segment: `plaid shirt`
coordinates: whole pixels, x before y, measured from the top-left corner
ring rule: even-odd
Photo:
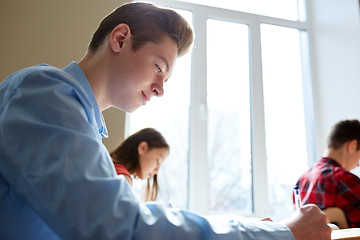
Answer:
[[[328,207],[339,207],[344,211],[350,227],[360,227],[360,178],[342,168],[337,162],[332,159],[323,157],[320,161],[316,162],[309,170],[302,175],[296,185],[299,187],[301,200],[302,204],[306,204],[311,203],[316,204],[319,208],[324,209]]]

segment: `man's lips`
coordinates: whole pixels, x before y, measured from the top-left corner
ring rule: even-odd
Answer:
[[[143,104],[145,105],[147,101],[151,100],[150,99],[142,90],[143,100]]]

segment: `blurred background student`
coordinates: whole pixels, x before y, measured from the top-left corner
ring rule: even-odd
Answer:
[[[113,151],[110,154],[115,166],[118,175],[124,175],[128,181],[132,186],[132,182],[133,177],[141,179],[147,179],[147,183],[145,192],[144,201],[155,201],[159,192],[159,187],[157,179],[157,175],[160,167],[169,154],[169,146],[162,134],[153,128],[145,128],[130,136],[126,139]]]
[[[315,204],[328,215],[330,222],[337,224],[341,224],[340,228],[353,227],[360,227],[360,178],[349,171],[359,166],[360,154],[360,123],[358,119],[346,119],[335,124],[330,131],[328,138],[328,148],[327,152],[320,160],[315,163],[301,176],[296,184],[299,187],[302,204]]]

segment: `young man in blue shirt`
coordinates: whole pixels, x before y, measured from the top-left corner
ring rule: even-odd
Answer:
[[[155,96],[160,97],[164,94],[163,86],[170,76],[177,58],[188,51],[193,41],[193,32],[185,20],[173,11],[159,8],[151,4],[143,3],[130,3],[120,7],[104,18],[94,35],[86,55],[79,63],[73,62],[63,69],[58,69],[48,65],[41,65],[23,69],[11,75],[0,84],[0,239],[149,239],[302,239],[315,240],[330,239],[330,229],[326,224],[326,216],[314,205],[305,206],[291,218],[281,223],[265,222],[247,223],[237,222],[225,223],[221,230],[212,226],[203,218],[186,211],[166,209],[159,204],[142,204],[137,201],[125,179],[117,176],[108,152],[100,139],[108,135],[101,111],[113,106],[128,112],[134,111]]]

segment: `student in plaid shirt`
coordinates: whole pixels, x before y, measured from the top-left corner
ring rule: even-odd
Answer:
[[[360,227],[360,178],[349,172],[359,165],[360,153],[360,122],[355,119],[339,121],[332,129],[328,138],[328,153],[312,166],[301,176],[296,185],[299,187],[302,204],[312,203],[323,209],[330,207],[340,207],[344,212],[350,227]]]

